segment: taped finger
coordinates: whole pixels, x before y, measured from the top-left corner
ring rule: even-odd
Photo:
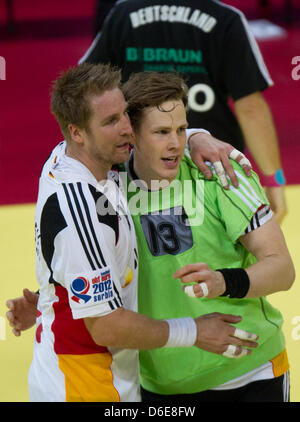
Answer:
[[[243,157],[237,162],[242,166],[249,166],[251,169],[252,167],[251,163],[244,154],[236,149],[235,149],[233,150],[232,150],[229,156],[229,157],[235,161],[237,161],[238,156],[239,157]]]
[[[228,183],[225,172],[223,165],[221,161],[217,161],[213,163],[214,168],[216,172],[216,173],[220,179],[222,186],[227,186],[228,184]]]
[[[238,328],[236,328],[234,333],[234,337],[244,340],[247,340],[254,341],[258,339],[258,337],[257,335],[246,331]]]
[[[245,166],[250,166],[248,167],[252,168],[252,166],[249,160],[245,157],[243,157],[239,162],[240,165],[244,167]]]
[[[235,355],[237,348],[238,347],[230,344],[227,348],[225,352],[223,352],[223,356],[230,358],[234,358],[236,357]]]
[[[217,174],[219,175],[221,174],[225,174],[225,171],[223,165],[221,161],[217,161],[213,163],[213,165]]]
[[[236,160],[239,155],[243,155],[244,154],[236,149],[233,149],[230,154],[229,157],[230,158],[234,160]]]
[[[184,287],[184,292],[190,297],[195,298],[196,296],[194,292],[193,285],[188,286]]]
[[[204,282],[202,282],[198,285],[201,287],[204,297],[207,297],[209,293],[209,291],[206,283]]]
[[[238,358],[245,356],[246,356],[251,352],[247,349],[242,348],[241,352],[233,357]]]
[[[239,346],[232,345],[230,344],[227,348],[225,352],[224,351],[223,356],[230,358],[240,358],[249,354],[251,351],[247,349],[244,349]],[[241,351],[238,353],[239,349]]]

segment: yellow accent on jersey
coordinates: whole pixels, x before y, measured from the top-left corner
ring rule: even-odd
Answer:
[[[284,349],[281,353],[271,360],[273,367],[274,376],[277,377],[281,376],[282,375],[289,370],[289,363],[286,349]]]
[[[59,367],[65,376],[66,402],[119,402],[120,398],[118,393],[113,384],[113,375],[110,366],[112,362],[112,357],[110,353],[100,353],[98,354],[76,355],[62,354],[58,355],[59,363]]]

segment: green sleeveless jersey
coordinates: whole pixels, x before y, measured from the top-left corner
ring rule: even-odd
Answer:
[[[235,326],[259,335],[258,346],[250,355],[237,359],[229,358],[208,352],[195,347],[185,348],[164,348],[140,351],[141,384],[147,390],[160,394],[179,394],[200,392],[217,386],[244,374],[273,358],[284,350],[285,342],[281,328],[283,321],[280,312],[271,305],[265,297],[236,299],[221,297],[214,299],[189,297],[183,292],[181,282],[172,277],[175,271],[190,263],[205,262],[211,269],[226,268],[247,267],[255,262],[255,258],[245,249],[239,241],[254,214],[264,204],[268,204],[265,194],[255,173],[251,179],[244,175],[239,165],[232,161],[239,181],[239,188],[234,188],[231,184],[229,190],[224,190],[216,176],[211,180],[207,180],[189,158],[184,157],[177,177],[168,187],[155,191],[148,191],[137,187],[136,182],[128,178],[128,200],[137,235],[139,255],[139,312],[156,319],[167,319],[191,316],[195,317],[214,312],[228,313],[241,316],[243,320]]]

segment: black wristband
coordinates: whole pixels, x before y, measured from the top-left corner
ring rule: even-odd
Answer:
[[[221,269],[216,270],[223,274],[226,286],[226,291],[220,296],[226,296],[232,298],[241,298],[245,297],[250,287],[250,280],[248,275],[246,271],[242,268],[227,268]]]

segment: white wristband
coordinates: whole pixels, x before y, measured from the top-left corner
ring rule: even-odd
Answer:
[[[197,133],[204,133],[210,135],[210,132],[204,129],[200,128],[189,128],[191,129],[186,129],[186,134],[187,142],[191,136]]]
[[[184,318],[172,319],[165,320],[169,325],[169,337],[167,342],[164,347],[190,347],[194,345],[196,341],[197,337],[197,327],[196,323],[193,318],[189,317]]]

